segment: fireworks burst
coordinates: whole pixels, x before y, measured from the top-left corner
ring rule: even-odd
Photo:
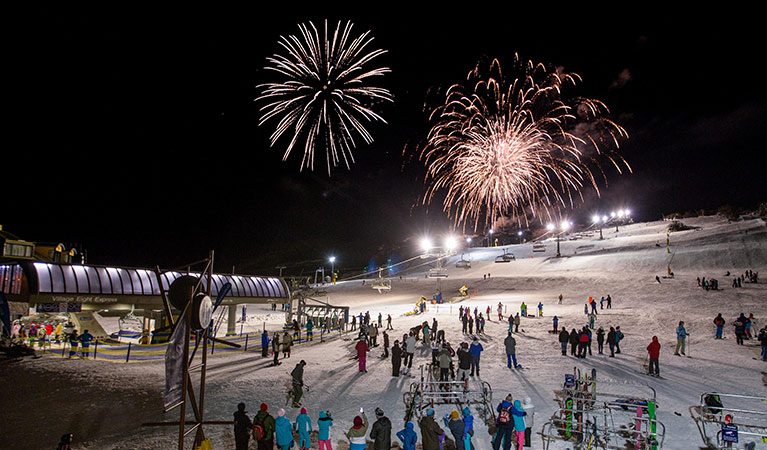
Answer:
[[[622,165],[630,171],[630,167],[617,152],[619,138],[627,137],[626,130],[603,116],[609,112],[601,101],[581,97],[566,100],[562,90],[567,86],[574,86],[580,79],[579,75],[550,72],[543,66],[521,61],[515,55],[514,70],[520,74],[509,82],[503,78],[498,60],[492,61],[489,74],[483,74],[479,65],[467,77],[467,87],[457,84],[448,89],[444,102],[432,112],[430,119],[434,124],[429,133],[426,146],[421,154],[427,165],[426,182],[428,186],[423,202],[430,204],[438,192],[445,191],[443,209],[457,226],[478,228],[482,220],[489,227],[499,218],[509,216],[518,223],[527,225],[530,218],[551,218],[560,212],[560,208],[573,207],[575,198],[583,200],[582,189],[589,184],[600,194],[594,173],[596,169],[606,179],[599,160],[610,160],[620,174]]]
[[[257,87],[262,91],[256,101],[264,100],[268,102],[261,109],[260,126],[273,118],[279,120],[270,138],[272,147],[287,132],[292,129],[292,137],[283,157],[283,161],[287,159],[294,147],[302,141],[304,149],[301,168],[314,168],[315,148],[325,148],[328,174],[342,159],[348,169],[354,161],[352,149],[356,147],[355,134],[369,144],[373,142],[372,136],[365,127],[365,122],[376,121],[387,122],[371,108],[372,104],[381,101],[393,101],[392,95],[386,89],[369,85],[370,79],[390,72],[389,68],[367,68],[371,62],[386,52],[380,49],[369,51],[373,39],[368,31],[355,38],[351,35],[353,24],[348,21],[343,27],[339,21],[332,36],[328,34],[328,25],[326,20],[322,37],[313,23],[299,25],[300,35],[280,36],[279,44],[287,54],[269,57],[266,69],[279,73],[284,79],[279,82],[262,84]]]

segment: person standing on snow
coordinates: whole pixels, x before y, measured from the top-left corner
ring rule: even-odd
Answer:
[[[285,417],[285,409],[280,408],[277,413],[278,417],[275,421],[275,428],[276,444],[279,450],[289,450],[291,445],[294,441],[292,430],[293,430],[290,420]]]
[[[742,313],[736,320],[733,324],[735,328],[736,342],[737,345],[744,345],[745,325],[747,319]]]
[[[766,326],[759,331],[758,339],[761,345],[761,361],[767,361],[767,326]]]
[[[502,321],[503,319],[503,307],[501,302],[499,302],[497,308],[498,318],[499,316],[499,321]]]
[[[423,450],[441,450],[441,437],[444,437],[444,430],[440,428],[436,421],[434,419],[434,409],[429,409],[426,415],[419,420],[419,424],[423,441]]]
[[[274,358],[273,363],[273,365],[278,365],[280,364],[278,360],[279,359],[280,345],[279,338],[279,334],[275,333],[272,340],[272,350]]]
[[[514,332],[519,332],[519,326],[521,322],[521,318],[518,312],[514,317],[514,324],[515,328]]]
[[[570,333],[569,338],[571,349],[570,353],[572,357],[578,355],[578,347],[580,340],[580,335],[577,330],[573,328]]]
[[[468,315],[466,314],[462,314],[461,318],[462,324],[462,332],[463,334],[467,334],[468,322]]]
[[[391,433],[392,425],[390,420],[384,415],[384,411],[380,408],[376,408],[375,413],[377,419],[371,427],[370,437],[374,442],[374,450],[391,450]]]
[[[393,326],[391,324],[391,315],[389,314],[387,314],[387,330],[393,330]]]
[[[509,331],[507,336],[504,341],[505,349],[507,357],[507,367],[512,369],[512,360],[513,362],[513,367],[517,368],[518,366],[516,358],[516,340]]]
[[[296,418],[294,426],[299,435],[299,450],[307,450],[311,447],[310,434],[312,430],[311,420],[307,413],[306,408],[302,408],[299,415]]]
[[[400,371],[402,360],[402,349],[399,344],[399,340],[395,340],[392,349],[391,357],[392,363],[392,376],[398,377],[400,375]]]
[[[526,426],[524,434],[524,447],[531,447],[531,439],[532,429],[534,426],[534,406],[531,401],[531,397],[525,397],[522,404],[522,408],[526,414],[524,420]]]
[[[609,293],[606,299],[607,303],[607,309],[611,309],[612,299]]]
[[[361,416],[355,416],[353,420],[353,426],[345,434],[350,443],[350,450],[365,450],[367,446],[365,437],[368,429],[368,420],[362,408],[360,408],[360,412]]]
[[[538,307],[537,305],[538,311],[538,315],[539,317],[543,317],[543,307],[542,302],[539,302]]]
[[[364,338],[360,338],[355,346],[356,351],[357,355],[359,372],[367,373],[366,366],[366,359],[367,353],[369,349],[366,342]]]
[[[567,354],[567,348],[569,341],[569,334],[565,327],[563,326],[559,334],[558,340],[561,346],[562,356],[566,356]]]
[[[480,366],[480,356],[483,349],[482,345],[475,336],[470,347],[470,351],[472,356],[471,365],[471,376],[473,376],[476,369],[476,375],[479,376]]]
[[[658,340],[657,336],[653,336],[652,341],[647,347],[647,349],[649,356],[649,366],[648,375],[659,377],[659,354],[661,346]]]
[[[440,369],[440,377],[439,381],[449,381],[450,367],[452,363],[452,356],[450,351],[448,347],[446,342],[442,347],[437,356],[439,369]]]
[[[268,405],[265,403],[261,403],[259,411],[253,419],[253,427],[259,426],[263,433],[261,436],[254,436],[257,442],[257,446],[258,450],[273,450],[274,444],[275,420],[268,412]]]
[[[90,331],[86,329],[77,339],[78,339],[82,347],[81,357],[87,358],[89,354],[89,345],[95,338],[88,332]]]
[[[555,315],[552,320],[553,326],[553,332],[556,333],[558,332],[558,322],[559,320],[557,316]]]
[[[605,335],[605,331],[601,326],[597,331],[597,336],[598,352],[599,354],[603,354],[603,346]]]
[[[615,329],[616,333],[615,340],[615,353],[621,354],[620,346],[620,342],[624,337],[624,335],[620,329],[620,326],[616,326]]]
[[[464,450],[474,450],[474,446],[471,440],[474,434],[473,424],[474,418],[470,412],[470,408],[467,406],[463,408],[462,414],[464,425]]]
[[[680,356],[680,348],[681,350],[681,355],[685,355],[685,342],[688,335],[684,326],[684,322],[680,320],[678,328],[676,329],[677,341],[676,347],[674,355]]]
[[[246,404],[242,402],[237,405],[237,410],[234,414],[234,431],[236,450],[247,450],[251,431],[253,425],[245,410]]]
[[[402,443],[403,450],[415,450],[415,445],[417,441],[417,434],[414,430],[414,424],[408,420],[405,425],[404,429],[396,433],[396,435]]]
[[[415,349],[416,340],[412,333],[406,338],[405,345],[405,350],[406,354],[405,361],[407,364],[408,371],[412,366]]]
[[[610,357],[614,357],[614,353],[617,335],[616,330],[611,326],[609,331],[607,335],[607,342],[611,352]]]
[[[456,450],[465,450],[464,441],[464,434],[465,424],[457,410],[453,410],[449,416],[449,421],[447,422],[447,426],[451,433],[453,437],[455,444]]]
[[[600,309],[604,309],[604,306],[605,298],[603,295],[600,300]]]
[[[283,335],[281,345],[282,343],[283,358],[289,358],[290,356],[291,348],[293,340],[290,336],[286,330]]]
[[[493,450],[499,450],[502,442],[504,450],[510,450],[514,428],[514,419],[512,413],[513,406],[511,402],[513,401],[512,395],[508,394],[504,400],[498,405],[496,409],[498,413],[496,420],[496,432],[492,442],[492,446]]]
[[[469,373],[471,366],[472,357],[471,352],[466,342],[462,342],[457,352],[458,360],[458,365],[457,380],[462,381],[469,379]]]
[[[333,425],[333,421],[331,415],[329,411],[322,411],[319,413],[318,428],[318,446],[319,450],[333,450],[331,441],[329,435],[329,428]]]
[[[313,341],[313,330],[314,324],[310,317],[307,321],[306,326],[306,337],[308,341]]]
[[[269,337],[267,331],[264,329],[261,336],[262,357],[268,357],[269,345]]]
[[[516,434],[516,438],[518,446],[518,450],[522,450],[524,445],[525,439],[525,434],[526,426],[525,419],[526,413],[522,407],[520,400],[515,400],[513,405],[512,412],[514,426],[514,430]]]

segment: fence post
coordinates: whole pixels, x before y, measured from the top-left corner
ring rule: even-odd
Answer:
[[[130,361],[129,360],[131,350],[132,342],[129,342],[129,346],[127,350],[126,359],[126,363]]]
[[[95,342],[94,349],[94,353],[93,358],[95,361],[96,357],[98,344],[98,339],[96,339]]]
[[[247,351],[249,336],[249,334],[246,334],[246,339],[245,344],[243,352]]]
[[[217,341],[213,340],[211,346],[211,356],[214,353],[215,343]]]

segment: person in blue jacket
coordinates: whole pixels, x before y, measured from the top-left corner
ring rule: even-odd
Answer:
[[[499,450],[503,443],[503,450],[510,450],[514,428],[513,409],[512,403],[513,399],[512,395],[508,394],[504,400],[496,407],[498,414],[496,421],[496,431],[492,443],[493,450]]]
[[[293,434],[292,432],[293,428],[289,419],[285,418],[285,410],[281,408],[278,411],[278,416],[275,422],[276,445],[281,450],[289,450],[293,441]]]
[[[81,357],[87,358],[89,353],[89,346],[90,342],[94,340],[93,334],[92,336],[87,329],[78,337],[79,342],[81,343],[82,349]]]
[[[333,425],[333,421],[331,415],[329,411],[322,411],[319,413],[318,428],[318,446],[319,450],[333,450],[331,441],[329,437],[329,428]]]
[[[306,408],[302,408],[299,415],[297,417],[295,423],[295,428],[299,435],[299,448],[302,450],[306,450],[310,448],[310,434],[309,434],[312,430],[311,420],[307,413]]]
[[[267,331],[264,329],[261,336],[262,356],[263,357],[268,357],[269,345],[269,337]]]
[[[513,425],[517,440],[518,450],[522,450],[525,440],[525,430],[526,428],[524,416],[527,414],[522,407],[519,400],[514,400],[514,406],[512,407]]]
[[[404,429],[396,433],[396,436],[399,438],[403,445],[403,450],[415,450],[415,446],[417,441],[417,434],[414,430],[414,424],[409,421],[406,424]]]
[[[473,424],[474,418],[470,413],[470,409],[468,406],[463,408],[462,412],[464,424],[464,450],[474,450],[473,441],[472,443],[471,438],[474,434]]]
[[[685,355],[685,342],[688,335],[684,326],[684,322],[680,321],[678,326],[676,330],[677,338],[677,343],[674,355],[680,356],[680,348],[681,350],[681,355]]]
[[[470,375],[473,376],[476,368],[476,375],[479,376],[480,368],[479,366],[480,362],[480,356],[483,348],[477,337],[475,336],[470,346],[470,350],[472,358],[471,363],[471,371]]]

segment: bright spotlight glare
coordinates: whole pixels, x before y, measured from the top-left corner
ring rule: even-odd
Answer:
[[[445,245],[446,249],[451,250],[455,248],[456,248],[457,244],[456,239],[453,237],[447,237],[445,241]]]
[[[517,232],[518,236],[522,236],[523,232],[521,230]]]
[[[331,256],[329,259],[329,262],[334,263],[336,259],[335,256]]]
[[[615,212],[611,212],[610,215],[611,217],[615,217],[616,215],[616,213]]]
[[[471,243],[472,242],[472,238],[471,237],[467,237],[466,240],[467,243]]]
[[[606,215],[602,217],[602,221],[605,222],[607,222],[608,218]]]
[[[624,212],[625,216],[628,216],[626,217],[630,216],[630,210],[628,209],[627,208]]]
[[[421,246],[423,250],[428,252],[428,251],[432,246],[431,240],[428,238],[423,238],[421,241]]]
[[[570,223],[566,221],[563,221],[561,224],[561,228],[562,230],[566,230],[570,227]]]
[[[555,227],[556,226],[552,223],[548,223],[550,224],[547,224],[547,229],[550,231],[554,229]]]
[[[594,215],[592,218],[592,222],[594,223],[598,223],[600,219],[599,215]]]

